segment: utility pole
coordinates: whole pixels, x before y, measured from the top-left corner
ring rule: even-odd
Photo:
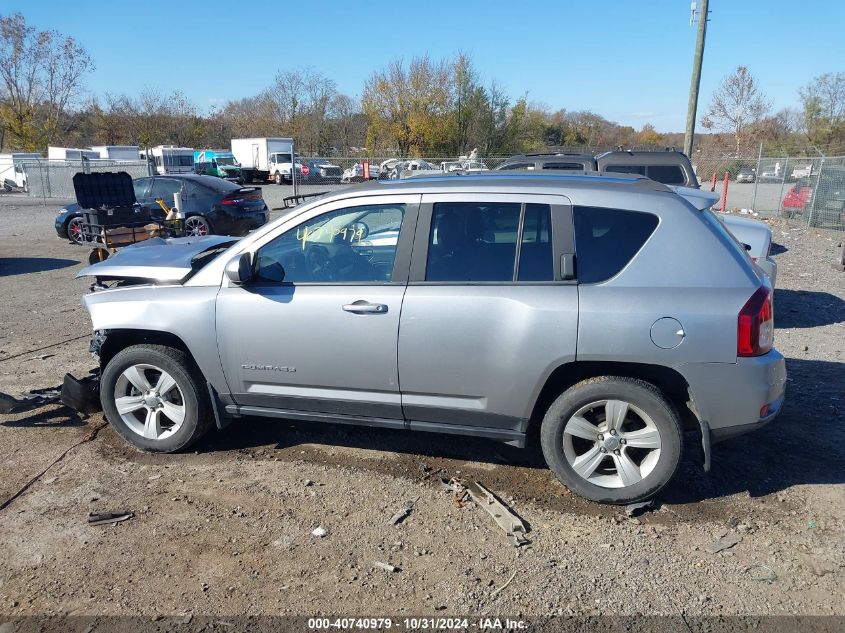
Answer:
[[[691,157],[693,146],[699,90],[708,16],[708,8],[709,0],[700,0],[701,6],[698,12],[698,26],[696,43],[690,87],[684,146],[684,153]],[[694,0],[691,5],[691,24],[694,19],[696,11],[696,4]]]

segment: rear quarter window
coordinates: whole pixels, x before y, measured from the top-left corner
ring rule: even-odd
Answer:
[[[605,281],[619,273],[634,257],[655,230],[659,222],[658,217],[650,213],[606,208],[575,206],[573,210],[576,256],[576,273],[579,283],[597,283]]]
[[[586,166],[580,163],[562,162],[547,162],[542,165],[543,170],[587,170]]]

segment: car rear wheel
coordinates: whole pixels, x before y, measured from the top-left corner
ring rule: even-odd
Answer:
[[[76,244],[81,244],[85,243],[85,238],[83,232],[83,227],[84,221],[82,217],[72,217],[67,224],[67,234],[70,241]]]
[[[547,463],[562,483],[575,493],[592,501],[615,504],[625,504],[649,499],[668,483],[676,471],[681,456],[682,438],[680,421],[673,407],[654,386],[637,379],[605,376],[586,380],[571,387],[558,397],[548,409],[541,426],[541,445]]]
[[[142,450],[156,452],[174,452],[188,447],[205,434],[210,426],[211,410],[209,399],[201,374],[184,351],[164,346],[143,344],[129,347],[116,354],[107,364],[101,377],[101,402],[108,421],[129,443]]]
[[[211,234],[211,227],[207,220],[201,216],[190,216],[184,220],[184,232],[186,236],[205,236]]]

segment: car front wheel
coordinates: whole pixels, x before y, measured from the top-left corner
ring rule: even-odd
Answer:
[[[282,185],[283,183],[283,179],[280,173],[277,171],[274,175],[274,183],[277,185]]]
[[[84,221],[82,217],[74,217],[69,220],[67,226],[67,234],[70,241],[76,244],[81,244],[85,243],[85,237],[83,233],[83,227]]]
[[[615,504],[627,504],[650,498],[666,485],[675,473],[680,459],[682,444],[681,424],[673,407],[654,386],[637,379],[605,376],[585,380],[569,388],[555,400],[546,413],[541,426],[541,445],[547,463],[561,482],[578,495],[593,501]]]
[[[116,354],[107,364],[101,377],[101,402],[108,421],[129,443],[142,450],[156,452],[174,452],[188,447],[204,435],[210,426],[211,408],[201,374],[184,351],[164,346],[143,344],[129,347]]]

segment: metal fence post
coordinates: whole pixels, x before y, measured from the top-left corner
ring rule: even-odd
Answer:
[[[730,173],[727,169],[724,174],[723,189],[723,194],[721,204],[721,212],[725,213],[726,207]]]
[[[751,210],[756,212],[756,201],[758,189],[760,169],[761,169],[761,164],[762,150],[763,146],[760,142],[758,153],[757,165],[754,180],[754,188],[752,200]]]
[[[787,157],[785,163],[784,173],[782,179],[781,186],[778,199],[778,215],[783,218],[785,214],[783,207],[783,192],[786,180],[786,174],[788,173],[789,163],[789,157]]]
[[[822,173],[824,166],[825,158],[822,158],[820,162],[816,183],[813,188],[813,192],[811,197],[809,213],[807,215],[807,224],[808,228],[812,226],[812,222],[815,210],[815,206]]]
[[[298,193],[297,176],[297,164],[295,146],[295,141],[293,141],[291,145],[291,178],[293,186],[293,190],[292,192],[295,201]]]

